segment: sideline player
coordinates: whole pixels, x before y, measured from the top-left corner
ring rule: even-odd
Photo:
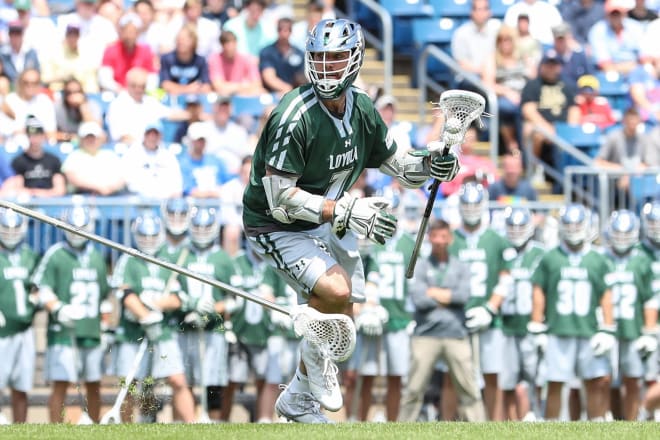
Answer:
[[[444,181],[454,179],[459,167],[455,154],[432,154],[428,151],[400,152],[367,94],[353,86],[362,64],[365,46],[362,30],[358,24],[344,19],[327,19],[319,22],[308,35],[305,56],[306,68],[311,84],[301,86],[286,94],[271,114],[262,132],[254,154],[250,180],[244,195],[243,222],[249,245],[271,265],[276,267],[299,294],[299,300],[322,313],[349,313],[351,302],[363,302],[364,277],[358,251],[357,234],[382,244],[396,233],[396,219],[386,211],[388,200],[376,197],[357,198],[346,193],[365,168],[376,168],[398,179],[405,187],[420,187],[431,177]],[[302,361],[291,382],[276,402],[276,412],[296,422],[325,423],[330,421],[320,410],[320,406],[334,412],[344,406],[335,364],[317,345],[303,339],[301,346]]]

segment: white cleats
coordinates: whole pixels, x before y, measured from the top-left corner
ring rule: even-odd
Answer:
[[[309,381],[309,386],[311,394],[316,398],[325,409],[335,412],[342,408],[343,404],[343,399],[338,380],[338,368],[328,355],[323,353],[320,347],[303,339],[301,346],[301,357],[307,371],[307,377]]]
[[[282,392],[277,399],[275,405],[275,409],[278,416],[293,422],[302,423],[334,423],[321,412],[320,404],[311,393],[295,393],[290,391],[286,385],[281,385]]]

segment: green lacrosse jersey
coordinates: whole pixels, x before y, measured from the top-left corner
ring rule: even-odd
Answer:
[[[633,340],[641,336],[644,323],[644,303],[654,296],[651,287],[651,280],[653,276],[651,269],[651,260],[641,250],[633,249],[630,254],[622,258],[609,252],[605,255],[611,261],[612,271],[605,276],[606,285],[612,292],[612,299],[614,315],[617,323],[617,337],[623,340]]]
[[[45,253],[34,273],[33,283],[41,289],[46,288],[51,289],[61,302],[67,304],[76,304],[84,306],[85,312],[85,317],[75,323],[75,335],[80,347],[91,347],[100,344],[100,304],[109,292],[106,264],[103,256],[90,242],[80,251],[72,249],[66,242],[59,242],[50,247]],[[48,345],[71,345],[73,335],[70,329],[63,327],[52,314],[49,318],[47,337]]]
[[[651,269],[652,275],[651,290],[657,297],[660,301],[660,247],[654,247],[649,242],[643,241],[639,248],[650,258],[651,264]]]
[[[26,330],[31,326],[35,310],[28,298],[30,282],[30,277],[38,261],[38,255],[26,245],[22,245],[12,250],[0,250],[0,311],[4,317],[5,325],[0,327],[0,338],[11,336]]]
[[[263,284],[271,288],[277,304],[287,307],[291,307],[297,305],[297,295],[294,289],[289,286],[282,276],[278,274],[277,270],[271,266],[267,266],[264,271],[263,278]],[[271,334],[276,335],[283,336],[289,339],[299,339],[295,334],[292,328],[287,330],[282,329],[282,327],[271,324]],[[272,313],[280,313],[274,311]]]
[[[378,294],[380,303],[388,312],[389,318],[385,326],[385,331],[398,331],[405,328],[412,319],[411,314],[406,309],[407,299],[407,285],[405,275],[408,262],[415,244],[415,239],[407,232],[396,236],[385,244],[376,246],[372,253],[379,272]]]
[[[470,279],[470,297],[466,305],[466,309],[484,305],[488,302],[499,279],[499,274],[509,269],[506,257],[511,255],[514,251],[505,239],[490,228],[483,228],[473,233],[467,233],[461,229],[454,230],[454,239],[449,248],[449,252],[460,260],[470,264],[470,274],[466,274]],[[493,326],[499,327],[502,323],[498,315],[493,321]]]
[[[518,253],[510,263],[510,273],[514,281],[512,293],[504,300],[500,309],[502,320],[502,327],[504,334],[514,336],[523,336],[527,334],[527,325],[530,319],[532,308],[533,287],[531,281],[532,274],[545,252],[544,248],[537,242],[531,241]]]
[[[271,114],[262,132],[254,153],[250,178],[243,199],[243,217],[246,233],[252,236],[263,232],[308,230],[319,225],[299,220],[291,224],[282,224],[271,218],[262,180],[268,167],[278,172],[298,177],[296,186],[312,194],[322,195],[331,200],[336,200],[355,183],[364,168],[377,168],[396,151],[396,144],[388,134],[388,130],[368,95],[353,86],[346,91],[346,110],[342,118],[331,115],[319,100],[310,84],[296,89],[285,95]]]
[[[167,294],[178,294],[180,289],[179,281],[175,278],[166,293],[166,286],[172,272],[164,268],[124,253],[118,260],[115,266],[112,281],[113,286],[119,289],[129,288],[138,295],[146,291],[155,292],[155,296]],[[116,337],[118,342],[124,342],[137,343],[145,337],[145,333],[140,325],[122,305],[120,315],[118,328],[116,330]],[[170,340],[173,335],[173,327],[166,316],[161,324],[162,332],[161,341]]]
[[[183,264],[185,268],[191,271],[226,284],[230,284],[232,275],[234,274],[234,267],[230,257],[218,244],[204,250],[200,250],[192,246],[188,255]],[[194,298],[199,298],[206,295],[211,294],[216,302],[221,301],[225,298],[224,291],[211,285],[189,277],[183,276],[179,278],[182,292]],[[205,329],[211,331],[223,331],[222,325],[223,321],[221,314],[215,313],[204,317],[206,324]],[[196,328],[188,324],[181,322],[181,329],[184,331],[196,331]]]
[[[566,337],[589,337],[597,332],[598,324],[596,316],[596,310],[600,304],[600,300],[607,288],[604,280],[607,273],[611,272],[611,266],[605,257],[591,248],[579,254],[566,252],[563,247],[559,246],[547,252],[541,259],[532,276],[532,284],[540,287],[543,291],[545,298],[545,322],[548,327],[548,333]]]
[[[263,306],[240,297],[235,297],[239,309],[231,315],[231,321],[233,325],[233,330],[241,344],[266,347],[270,329],[269,315]],[[240,251],[233,260],[235,272],[231,279],[231,285],[256,296],[261,296],[265,270],[268,266],[250,259],[245,252]]]

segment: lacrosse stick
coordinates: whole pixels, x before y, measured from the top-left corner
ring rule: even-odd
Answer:
[[[81,415],[77,423],[79,425],[92,425],[94,422],[89,415],[87,408],[86,400],[82,393],[81,381],[81,377],[83,370],[83,361],[80,356],[80,352],[78,349],[75,334],[75,330],[71,330],[71,341],[75,367],[77,374],[77,380],[75,384],[77,390],[81,411]]]
[[[208,403],[207,388],[205,382],[205,374],[204,363],[206,351],[206,335],[203,327],[199,326],[198,330],[199,348],[198,346],[199,356],[200,378],[201,391],[200,402],[202,409],[198,423],[208,424],[212,422],[208,414]]]
[[[303,337],[325,349],[332,360],[343,361],[349,357],[355,346],[355,327],[352,321],[348,316],[340,314],[323,314],[310,307],[304,306],[298,306],[291,309],[281,306],[258,296],[198,273],[176,264],[171,263],[87,231],[80,229],[62,221],[36,211],[5,200],[0,200],[0,206],[88,239],[121,252],[215,287],[231,294],[242,297],[270,309],[290,316],[293,320],[296,337]]]
[[[443,113],[445,121],[440,141],[431,142],[428,147],[432,154],[437,154],[440,149],[442,156],[447,155],[452,148],[463,143],[465,134],[471,123],[476,119],[480,118],[485,108],[485,99],[477,93],[460,90],[447,90],[441,94],[438,107]],[[408,279],[412,278],[418,256],[439,187],[440,182],[435,178],[430,188],[429,196],[406,273]]]

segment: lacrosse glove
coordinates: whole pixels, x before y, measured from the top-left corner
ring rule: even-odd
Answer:
[[[58,301],[55,305],[51,312],[54,317],[61,325],[65,327],[72,328],[75,326],[75,322],[85,317],[85,310],[83,306],[76,304],[65,304]]]
[[[365,237],[376,243],[383,244],[396,233],[397,219],[385,210],[391,205],[387,199],[380,197],[372,197],[358,198],[353,196],[348,193],[344,193],[344,195],[336,202],[333,214],[332,223],[332,228],[334,232],[340,236],[344,235],[346,229],[350,229],[360,236]]]
[[[159,311],[151,310],[146,316],[139,320],[139,323],[144,331],[147,338],[150,342],[157,342],[161,337],[163,332],[162,328],[163,314]]]
[[[453,180],[460,170],[460,165],[457,157],[454,153],[450,152],[444,155],[437,153],[431,155],[430,168],[430,176],[438,181],[445,182]]]
[[[547,347],[548,340],[547,331],[547,325],[543,324],[544,323],[530,321],[527,325],[527,330],[532,339],[532,341],[535,347],[539,352],[544,353]]]
[[[616,333],[616,326],[611,326],[601,325],[597,333],[592,336],[590,340],[590,344],[592,349],[595,356],[602,356],[609,352],[614,346],[616,342],[615,331]]]
[[[642,357],[646,358],[658,349],[658,328],[644,328],[642,331],[642,335],[634,341],[634,348],[639,351]]]
[[[362,308],[355,321],[356,330],[361,332],[367,336],[379,336],[383,333],[383,329],[389,318],[389,315],[386,309],[380,305],[367,305]]]
[[[466,320],[465,325],[470,332],[478,332],[489,327],[496,313],[487,302],[484,306],[480,306],[469,309],[465,313]]]

